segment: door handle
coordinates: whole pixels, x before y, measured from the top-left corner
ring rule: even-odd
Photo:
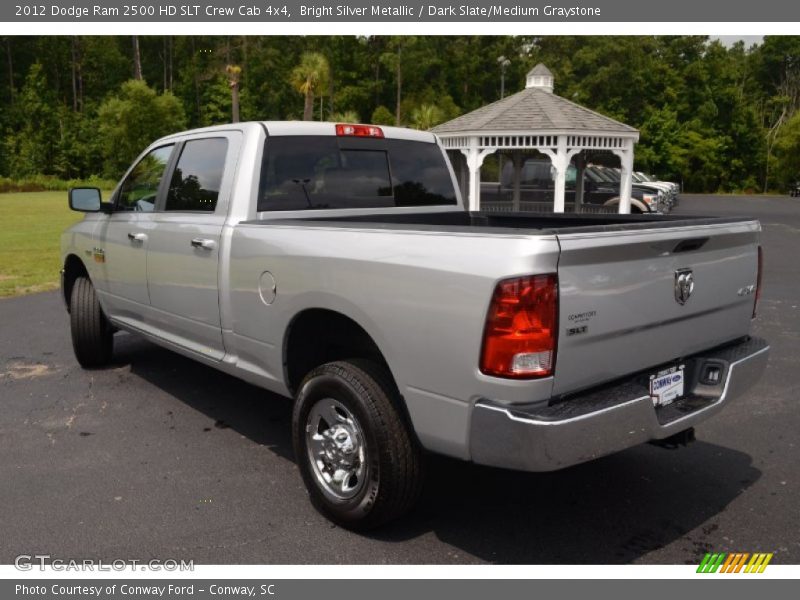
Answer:
[[[147,234],[143,233],[136,233],[130,232],[126,235],[131,242],[144,243],[147,239]]]
[[[216,247],[216,243],[214,240],[201,238],[195,238],[190,241],[191,246],[209,251],[214,249]]]

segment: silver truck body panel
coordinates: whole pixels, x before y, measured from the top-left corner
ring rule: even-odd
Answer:
[[[521,382],[482,376],[478,366],[486,309],[497,279],[533,272],[554,272],[559,248],[554,237],[491,236],[354,229],[315,227],[311,236],[303,225],[282,225],[279,221],[257,225],[242,224],[233,231],[230,291],[234,336],[254,341],[239,358],[249,363],[261,363],[270,379],[282,380],[284,335],[292,319],[306,309],[327,309],[346,315],[367,331],[380,348],[408,404],[419,438],[429,446],[458,444],[462,454],[466,443],[466,418],[471,401],[486,394],[512,402],[549,397],[552,379]],[[268,270],[277,284],[275,303],[265,305],[258,290],[259,277]],[[462,423],[456,437],[443,439],[442,424],[453,429],[452,419]],[[430,411],[431,396],[442,398],[442,406]],[[416,419],[417,410],[428,417]],[[441,418],[430,418],[430,413],[441,414]]]
[[[394,226],[389,229],[368,223],[325,223],[326,217],[464,212],[452,168],[446,163],[459,201],[456,206],[256,212],[263,148],[270,135],[334,135],[333,124],[266,122],[209,128],[168,137],[150,146],[202,137],[227,136],[230,142],[221,192],[215,213],[91,213],[62,236],[62,255],[80,257],[94,282],[102,306],[115,325],[277,393],[290,396],[285,363],[286,338],[294,320],[306,310],[319,309],[340,313],[364,328],[384,356],[401,393],[419,441],[429,450],[496,465],[501,459],[487,455],[485,435],[475,442],[485,420],[506,419],[503,407],[547,405],[551,400],[645,369],[650,369],[747,335],[753,299],[736,293],[756,280],[757,221],[708,225],[563,232],[509,227],[479,228]],[[499,279],[539,273],[558,273],[561,317],[554,378],[515,380],[483,375],[478,368],[486,314],[493,291]],[[675,269],[694,268],[696,291],[684,305],[674,298]],[[435,142],[431,134],[386,127],[386,137]],[[708,238],[700,249],[674,253],[676,245],[690,238]],[[505,465],[536,469],[537,462],[509,456]],[[569,335],[576,322],[569,315],[593,314],[576,324],[587,326],[582,334]],[[201,250],[189,243],[197,237],[211,242]],[[145,234],[142,243],[129,241],[129,232]],[[525,451],[539,451],[550,443],[537,441]],[[98,247],[104,252],[105,262],[96,261]]]
[[[748,335],[755,297],[738,295],[740,289],[756,284],[758,223],[752,221],[732,224],[601,233],[560,235],[559,283],[561,324],[554,393],[558,395],[594,385]],[[675,296],[675,272],[687,267],[693,270],[694,290],[684,305],[677,302]],[[675,246],[687,240],[706,240],[698,250],[674,253]],[[586,332],[569,336],[568,331],[576,327],[586,327]]]

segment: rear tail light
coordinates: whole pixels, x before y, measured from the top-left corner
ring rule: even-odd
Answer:
[[[480,369],[484,374],[510,378],[537,378],[551,376],[554,370],[557,323],[557,276],[552,274],[513,278],[501,281],[496,286],[487,315],[481,356]]]
[[[335,128],[337,136],[380,138],[385,138],[382,129],[378,127],[369,125],[345,124],[336,124]]]
[[[762,247],[758,245],[757,264],[757,276],[755,296],[752,317],[753,318],[757,317],[756,316],[757,309],[761,294],[762,281],[763,261],[763,254]]]

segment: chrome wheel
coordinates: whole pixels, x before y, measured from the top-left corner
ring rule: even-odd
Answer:
[[[362,428],[351,412],[340,402],[332,398],[323,398],[315,403],[308,415],[305,430],[308,458],[317,482],[325,495],[336,501],[346,501],[356,496],[365,484],[367,467],[365,442]]]

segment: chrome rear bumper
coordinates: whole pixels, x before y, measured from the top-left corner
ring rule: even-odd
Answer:
[[[526,471],[552,471],[587,461],[653,440],[667,438],[710,417],[748,389],[760,378],[767,364],[769,349],[767,342],[758,338],[748,339],[683,359],[681,363],[686,365],[686,396],[670,405],[655,408],[649,394],[647,374],[640,374],[620,382],[563,399],[549,406],[504,405],[490,400],[481,400],[473,407],[470,430],[470,451],[473,462],[482,464]],[[718,385],[706,385],[699,381],[705,366],[712,364],[722,369]]]

